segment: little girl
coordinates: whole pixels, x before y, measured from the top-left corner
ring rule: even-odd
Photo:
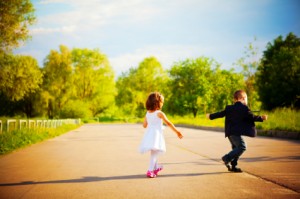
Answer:
[[[149,168],[146,175],[150,178],[153,178],[157,176],[159,171],[160,171],[164,168],[157,163],[157,158],[160,153],[166,152],[165,142],[162,130],[163,130],[163,125],[162,121],[172,129],[177,135],[180,139],[184,136],[177,130],[173,123],[168,120],[165,114],[161,111],[164,101],[164,97],[158,92],[154,92],[150,94],[146,102],[146,106],[147,112],[143,124],[143,128],[147,128],[140,146],[140,152],[143,153],[150,151],[151,154],[150,159],[150,163]]]

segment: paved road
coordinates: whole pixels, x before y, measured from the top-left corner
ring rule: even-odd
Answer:
[[[239,165],[246,172],[240,173],[229,173],[219,159],[230,149],[229,141],[224,138],[224,134],[219,132],[207,131],[184,128],[180,128],[185,136],[183,140],[178,139],[170,129],[165,130],[167,153],[160,157],[160,162],[164,164],[165,168],[157,178],[151,179],[145,177],[149,159],[149,154],[142,155],[138,153],[138,147],[144,131],[141,125],[85,125],[75,130],[61,136],[0,157],[0,197],[5,199],[16,198],[44,199],[53,198],[141,198],[225,198],[300,198],[300,142],[266,138],[245,138],[249,148],[245,153]]]

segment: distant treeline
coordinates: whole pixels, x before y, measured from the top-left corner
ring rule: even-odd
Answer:
[[[158,60],[154,57],[147,57],[136,67],[131,68],[116,79],[115,74],[106,55],[96,49],[84,49],[76,48],[70,49],[65,46],[61,45],[59,50],[51,50],[45,59],[43,67],[39,66],[36,60],[32,56],[16,55],[0,51],[0,116],[17,116],[56,118],[81,118],[90,117],[102,114],[113,115],[129,115],[141,117],[146,113],[144,104],[148,94],[153,91],[160,91],[165,97],[164,110],[175,115],[199,114],[223,109],[225,105],[232,103],[232,93],[238,89],[244,89],[248,94],[250,107],[254,110],[271,110],[278,107],[300,108],[300,39],[291,32],[286,38],[279,36],[272,43],[268,43],[261,59],[257,60],[245,59],[255,55],[256,51],[251,43],[247,49],[246,57],[238,60],[237,65],[242,69],[241,73],[234,70],[222,70],[219,63],[214,59],[203,56],[193,59],[188,59],[176,62],[171,66],[169,70],[165,70]]]

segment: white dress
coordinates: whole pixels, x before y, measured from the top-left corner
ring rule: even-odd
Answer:
[[[146,113],[146,117],[148,125],[147,127],[139,149],[141,153],[144,153],[151,150],[155,150],[161,152],[166,152],[165,139],[164,140],[163,130],[163,126],[162,119],[157,116],[158,112],[160,112],[160,110],[158,110],[151,113],[149,112]]]

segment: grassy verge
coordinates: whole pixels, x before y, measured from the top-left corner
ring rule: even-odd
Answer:
[[[41,128],[29,129],[15,130],[8,132],[4,132],[0,134],[0,155],[6,154],[12,151],[44,140],[55,137],[62,134],[74,129],[78,127],[78,125],[72,124],[67,124],[69,125],[65,125],[55,128]]]
[[[262,123],[257,123],[257,128],[265,130],[279,130],[283,131],[300,132],[300,111],[297,111],[289,109],[276,109],[275,111],[271,112],[266,112],[262,114],[268,114],[268,120]]]
[[[271,112],[261,111],[261,112],[257,114],[260,115],[264,114],[268,115],[268,120],[263,122],[256,122],[256,125],[257,129],[268,130],[288,131],[293,132],[300,132],[300,111],[293,110],[289,109],[275,109],[277,110]],[[224,127],[224,118],[222,118],[214,120],[209,120],[205,118],[205,115],[201,115],[194,118],[191,116],[177,117],[179,116],[169,117],[169,119],[175,124],[183,124],[201,126],[220,127]]]
[[[283,131],[296,132],[296,133],[300,132],[300,111],[293,110],[284,108],[280,109],[277,109],[271,112],[263,111],[254,114],[261,115],[265,114],[268,115],[268,120],[263,122],[256,122],[257,129],[266,130],[264,131],[274,130]],[[219,127],[223,128],[224,124],[225,118],[221,118],[213,120],[210,120],[205,117],[205,115],[198,115],[195,119],[192,115],[186,116],[172,116],[167,114],[169,120],[175,124],[181,124],[198,126],[215,127]],[[139,123],[143,122],[143,118],[127,117],[101,116],[103,117],[94,118],[89,120],[82,120],[86,123],[94,122],[107,123]]]
[[[198,126],[215,127],[224,127],[224,124],[225,118],[222,118],[214,120],[210,120],[205,117],[205,115],[200,115],[195,118],[192,116],[182,116],[184,117],[178,116],[168,116],[168,119],[174,123],[175,125],[178,124],[191,125]]]
[[[85,123],[110,123],[108,124],[115,123],[138,123],[143,122],[143,118],[131,117],[125,117],[107,116],[100,116],[102,117],[86,118],[82,119],[82,122]]]

